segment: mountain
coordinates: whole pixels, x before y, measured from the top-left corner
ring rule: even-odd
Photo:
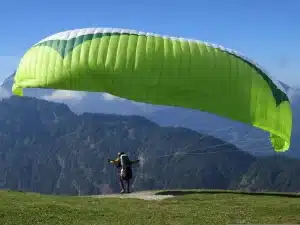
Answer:
[[[256,157],[246,152],[239,150],[236,146],[211,136],[206,135],[184,128],[162,127],[151,121],[141,116],[127,116],[85,113],[79,115],[72,112],[67,105],[28,97],[19,97],[13,96],[0,101],[0,188],[6,188],[52,194],[64,194],[77,195],[107,193],[118,191],[117,170],[112,165],[108,165],[107,159],[115,157],[117,152],[121,150],[127,152],[131,158],[139,158],[141,162],[139,167],[134,168],[134,177],[133,184],[134,190],[183,188],[238,189],[257,191],[261,190],[282,191],[299,191],[300,183],[293,180],[300,171],[300,161],[279,155],[275,157],[281,160],[274,161],[272,157]]]
[[[163,126],[168,126],[183,127],[191,129],[202,133],[209,134],[213,136],[234,144],[240,148],[251,153],[261,155],[261,154],[266,155],[273,154],[274,152],[268,138],[268,133],[261,130],[253,127],[249,125],[241,123],[217,116],[209,113],[201,112],[194,110],[190,110],[179,108],[169,108],[148,114],[146,117],[151,120]]]
[[[118,189],[114,167],[107,165],[107,158],[116,156],[117,151],[126,151],[134,158],[139,157],[142,161],[142,166],[136,171],[137,179],[134,184],[136,189],[143,189],[175,187],[185,188],[200,187],[226,188],[234,177],[241,175],[247,169],[247,165],[254,160],[253,156],[239,150],[234,146],[212,137],[203,138],[202,134],[183,128],[163,128],[145,118],[137,116],[123,116],[85,113],[81,115],[76,115],[65,105],[26,97],[22,98],[13,96],[0,102],[0,109],[1,171],[0,178],[2,188],[9,188],[36,191],[44,193],[70,194],[85,193],[91,194]],[[196,178],[201,172],[201,180]],[[194,157],[200,153],[200,158]],[[213,151],[218,153],[208,154]]]
[[[267,190],[274,190],[288,192],[300,192],[292,187],[300,187],[300,180],[298,179],[298,175],[296,171],[299,171],[299,160],[293,159],[277,156],[268,156],[270,157],[259,158],[253,163],[251,165],[248,170],[243,176],[240,180],[238,184],[232,185],[236,188],[241,189],[245,188],[251,191],[259,189],[262,191]]]
[[[122,115],[140,115],[162,126],[182,127],[197,131],[205,134],[209,134],[227,142],[229,142],[244,150],[256,155],[271,155],[275,154],[269,141],[269,134],[252,126],[204,112],[176,107],[157,106],[148,104],[139,103],[116,97],[106,93],[89,93],[60,90],[32,89],[27,89],[24,91],[26,96],[29,96],[67,104],[74,113],[81,114],[86,112]],[[282,82],[278,82],[293,100],[293,106],[294,116],[292,142],[290,150],[282,154],[293,157],[300,158],[300,144],[297,138],[300,134],[300,121],[296,116],[300,110],[300,91],[292,88]],[[5,97],[11,95],[11,90],[14,74],[11,75],[1,83],[0,96],[3,91]]]

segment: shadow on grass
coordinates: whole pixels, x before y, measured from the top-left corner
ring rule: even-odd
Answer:
[[[158,195],[166,195],[181,196],[193,194],[233,194],[244,195],[263,196],[272,196],[283,197],[296,198],[300,198],[300,195],[296,193],[292,193],[282,192],[283,193],[277,192],[251,192],[241,191],[221,190],[167,190],[165,191],[159,191],[155,194]]]

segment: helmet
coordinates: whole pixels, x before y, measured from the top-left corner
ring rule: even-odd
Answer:
[[[126,153],[122,152],[118,152],[118,157],[119,157],[124,154]]]

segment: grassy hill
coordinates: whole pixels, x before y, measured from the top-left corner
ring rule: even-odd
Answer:
[[[205,191],[200,191],[162,192],[156,194],[176,194],[176,197],[159,201],[148,201],[136,199],[105,198],[83,197],[56,196],[7,191],[0,191],[0,224],[20,224],[24,225],[29,224],[70,224],[74,225],[81,224],[99,224],[103,225],[110,224],[118,225],[161,224],[159,225],[168,224],[172,225],[187,224],[235,224],[256,223],[267,224],[276,223],[278,224],[289,223],[293,224],[300,223],[300,196],[293,194],[273,194],[259,193],[261,194],[224,191]]]

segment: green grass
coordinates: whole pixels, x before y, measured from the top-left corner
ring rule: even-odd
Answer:
[[[33,193],[26,193],[7,191],[0,191],[0,225],[12,224],[15,225],[20,224],[24,225],[28,224],[32,225],[43,224],[70,224],[75,225],[82,224],[93,225],[91,224],[110,225],[137,225],[158,224],[162,225],[167,224],[173,225],[184,224],[207,224],[256,223],[267,224],[274,223],[281,224],[283,223],[300,224],[300,197],[292,194],[282,195],[273,194],[265,195],[253,195],[242,193],[223,191],[195,191],[193,192],[183,191],[174,198],[157,201],[147,201],[135,199],[76,197],[59,196],[41,195]]]

